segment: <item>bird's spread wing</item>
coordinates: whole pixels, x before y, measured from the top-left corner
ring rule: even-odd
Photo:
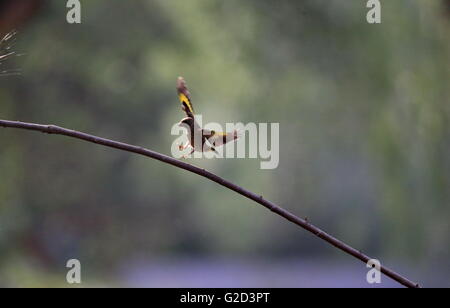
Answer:
[[[213,130],[209,130],[203,129],[203,135],[208,141],[212,146],[218,147],[223,145],[231,141],[235,140],[239,137],[238,133],[239,132],[235,130],[232,132],[217,132]]]
[[[194,111],[191,100],[190,93],[187,88],[186,83],[183,77],[178,77],[177,84],[177,90],[180,102],[182,106],[182,108],[185,112],[188,117],[190,117],[194,118]]]

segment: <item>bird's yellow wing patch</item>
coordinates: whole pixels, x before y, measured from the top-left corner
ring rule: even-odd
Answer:
[[[183,108],[187,113],[189,112],[193,114],[194,114],[194,111],[191,103],[189,99],[185,94],[181,93],[179,93],[179,98],[181,105],[182,103]],[[189,113],[188,116],[190,116]]]
[[[178,77],[177,82],[177,90],[179,97],[180,103],[182,104],[182,108],[186,113],[188,117],[194,117],[194,111],[190,96],[190,93],[187,88],[186,83],[183,77]]]

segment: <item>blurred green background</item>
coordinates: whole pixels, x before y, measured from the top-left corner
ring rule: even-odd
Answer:
[[[196,110],[208,122],[280,122],[280,166],[274,170],[259,170],[259,159],[195,160],[190,161],[277,203],[423,285],[450,287],[450,12],[448,0],[408,0],[382,1],[382,24],[373,25],[366,23],[366,0],[223,1],[199,0],[82,1],[82,24],[67,24],[65,1],[46,1],[28,22],[20,27],[14,49],[23,54],[8,64],[23,71],[20,76],[0,76],[0,118],[58,125],[145,147],[170,155],[171,128],[183,115],[178,102],[174,85],[178,76],[186,77]],[[239,195],[193,174],[146,158],[63,137],[10,129],[0,129],[0,286],[69,286],[65,280],[67,259],[75,258],[81,260],[83,286],[286,286],[366,286],[366,266]],[[398,286],[386,277],[380,286]]]

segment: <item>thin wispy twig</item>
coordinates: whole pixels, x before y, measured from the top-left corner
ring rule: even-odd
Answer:
[[[0,66],[4,65],[6,61],[13,57],[19,56],[22,54],[18,54],[14,51],[12,51],[12,48],[14,44],[15,40],[15,36],[17,33],[17,31],[11,31],[3,37],[0,41]],[[0,71],[0,76],[20,75],[21,71],[18,69],[5,69]]]

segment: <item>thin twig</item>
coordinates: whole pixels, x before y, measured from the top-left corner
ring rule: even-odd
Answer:
[[[11,31],[11,32],[5,35],[0,41],[0,66],[1,66],[9,59],[13,57],[19,56],[21,56],[14,51],[10,51],[13,45],[15,40],[15,35],[18,33],[15,31]],[[0,76],[20,75],[21,74],[20,70],[14,69],[8,69],[6,70],[0,71]]]
[[[273,212],[299,226],[339,249],[367,264],[371,258],[334,237],[315,226],[305,219],[300,218],[296,216],[272,202],[264,199],[261,195],[258,195],[216,175],[206,170],[151,150],[141,147],[99,137],[53,125],[45,125],[4,120],[0,120],[0,127],[4,127],[24,129],[38,131],[45,133],[62,135],[75,138],[105,146],[146,156],[177,167],[191,172],[206,178],[232,190],[262,205]],[[414,288],[419,288],[418,284],[408,279],[381,264],[381,272],[392,279],[407,287]]]

